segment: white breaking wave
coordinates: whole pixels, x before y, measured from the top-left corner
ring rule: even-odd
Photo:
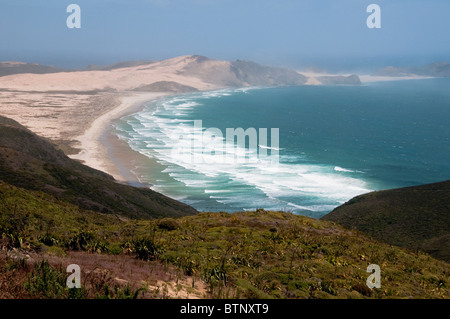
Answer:
[[[230,190],[223,189],[219,190],[212,190],[206,189],[203,191],[207,194],[212,193],[229,193],[232,191]]]
[[[226,140],[222,138],[211,138],[207,146],[203,147],[203,129],[195,129],[193,121],[183,118],[189,111],[202,103],[202,99],[216,98],[233,94],[234,90],[220,90],[220,91],[201,93],[182,97],[168,98],[158,101],[155,110],[143,111],[128,117],[127,124],[133,129],[124,131],[121,138],[126,140],[133,149],[148,157],[152,157],[167,167],[163,172],[187,186],[186,195],[193,190],[198,190],[203,194],[212,194],[207,198],[234,207],[263,207],[267,209],[280,209],[289,206],[301,211],[322,211],[331,208],[357,195],[371,191],[364,181],[344,174],[359,172],[337,166],[332,169],[328,166],[301,164],[296,163],[291,154],[283,161],[283,154],[280,154],[279,162],[275,165],[269,161],[258,158],[257,152],[235,145],[231,148],[223,147]],[[284,149],[259,145],[259,147],[279,151]],[[226,161],[213,160],[219,156]],[[303,202],[293,202],[296,197]],[[163,185],[159,184],[157,189],[163,189]],[[221,196],[227,192],[230,196]]]
[[[353,172],[355,171],[351,170],[339,167],[340,166],[335,166],[334,169],[335,171],[342,172]]]
[[[260,148],[272,150],[274,150],[279,151],[284,149],[282,148],[270,147],[263,145],[258,145],[259,147]]]
[[[358,173],[364,173],[364,172],[357,170],[353,170],[347,169],[337,166],[336,167],[335,165],[334,170],[338,172],[343,172]]]

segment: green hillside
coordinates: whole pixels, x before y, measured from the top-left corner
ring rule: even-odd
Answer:
[[[24,190],[0,181],[0,298],[185,298],[189,296],[206,298],[449,298],[449,264],[435,259],[424,253],[415,252],[378,242],[334,223],[281,212],[258,211],[232,214],[224,213],[206,213],[176,218],[164,218],[149,220],[130,220],[114,215],[84,210],[42,192]],[[83,271],[82,289],[76,291],[65,289],[65,266],[74,263],[79,264]],[[366,286],[367,266],[374,263],[381,267],[381,289],[370,289]]]
[[[419,251],[413,251],[383,243],[330,221],[318,220],[287,213],[266,211],[227,213],[198,213],[192,208],[148,189],[119,184],[110,176],[69,159],[49,141],[39,137],[14,121],[0,116],[0,298],[187,298],[191,296],[205,298],[449,298],[449,264]],[[377,224],[378,233],[396,234],[399,244],[423,243],[422,247],[446,246],[448,233],[448,182],[405,190],[380,192],[359,197],[343,206],[351,207],[365,202],[365,198],[374,199],[371,205],[365,205],[363,211],[373,208],[375,212],[369,225]],[[66,265],[77,263],[83,270],[83,289],[75,291],[65,288]],[[381,289],[370,289],[366,286],[367,268],[371,263],[381,266]],[[342,222],[360,219],[358,215],[343,216]]]
[[[31,190],[38,190],[77,205],[82,208],[107,213],[116,213],[131,217],[148,218],[163,216],[182,216],[198,213],[191,207],[146,188],[138,188],[118,183],[109,175],[86,166],[67,157],[63,152],[59,150],[50,142],[38,136],[11,119],[0,117],[0,179],[13,185]]]
[[[331,212],[322,218],[323,220],[334,221],[347,227],[358,229],[378,240],[411,249],[420,249],[437,258],[450,262],[450,181],[438,183],[369,193],[354,198]]]

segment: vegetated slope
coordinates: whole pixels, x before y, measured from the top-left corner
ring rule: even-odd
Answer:
[[[191,294],[203,286],[203,297],[212,298],[448,298],[449,288],[448,277],[450,264],[432,258],[428,255],[381,243],[336,224],[288,213],[262,211],[229,214],[225,213],[203,213],[177,218],[165,218],[149,220],[132,220],[85,210],[41,192],[25,190],[0,182],[0,296],[7,294],[9,298],[28,295],[33,298],[67,298],[71,296],[64,286],[65,268],[70,262],[82,265],[82,290],[72,297],[94,298],[98,295],[89,281],[97,274],[114,274],[116,284],[122,283],[120,287],[113,286],[113,282],[107,287],[98,286],[105,280],[96,283],[97,291],[110,297],[130,297],[130,292],[124,295],[124,284],[134,289],[145,288],[144,297],[159,297],[164,288],[155,288],[157,264],[179,269],[174,273],[174,292],[182,281],[195,288]],[[381,289],[371,289],[366,286],[367,266],[374,263],[381,267]],[[148,266],[127,264],[122,272],[117,271],[130,255],[147,262]],[[140,278],[124,277],[129,265]],[[60,291],[54,291],[55,281],[63,278]],[[40,260],[51,260],[53,265],[61,264],[60,268],[44,264]]]
[[[372,236],[376,239],[392,244],[412,249],[421,249],[437,258],[450,261],[450,181],[438,183],[374,192],[358,196],[352,199],[323,217],[321,219],[337,222],[345,226],[357,229]]]
[[[184,64],[179,73],[186,76],[199,78],[206,82],[225,87],[267,86],[302,85],[308,81],[306,77],[293,70],[289,69],[262,65],[254,62],[241,60],[231,61],[225,61],[215,60],[202,56],[195,55],[184,57]]]
[[[133,91],[144,92],[162,92],[181,93],[185,93],[198,91],[197,89],[189,86],[179,84],[179,83],[171,81],[159,81],[148,85],[142,85],[134,89],[133,90]]]
[[[131,217],[151,218],[161,216],[178,216],[195,214],[196,210],[189,206],[146,188],[138,188],[118,183],[109,175],[86,166],[69,158],[61,151],[55,148],[53,144],[30,131],[11,119],[0,117],[0,179],[19,187],[32,190],[38,190],[48,193],[86,209],[107,213],[116,213]]]

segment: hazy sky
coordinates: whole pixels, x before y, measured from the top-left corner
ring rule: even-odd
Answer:
[[[308,65],[354,67],[388,64],[404,65],[437,61],[450,61],[450,0],[229,0],[0,0],[0,60],[18,60],[70,67],[80,67],[89,64],[107,64],[123,60],[144,59],[160,59],[189,54],[198,54],[220,59],[246,59],[268,64],[293,67],[303,67]],[[65,25],[68,14],[65,9],[71,2],[81,6],[81,29],[70,29]],[[367,16],[366,8],[371,2],[381,6],[381,29],[369,29],[366,24]]]

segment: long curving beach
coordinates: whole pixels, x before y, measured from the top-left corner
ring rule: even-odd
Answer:
[[[220,84],[211,83],[201,74],[186,74],[185,69],[197,64],[197,58],[192,56],[184,56],[143,65],[106,70],[66,72],[43,74],[16,74],[0,77],[0,114],[12,118],[39,135],[51,140],[68,155],[92,167],[108,173],[120,181],[137,182],[132,174],[127,173],[128,169],[118,169],[120,163],[125,163],[138,154],[134,152],[123,142],[109,132],[110,123],[114,120],[138,110],[143,103],[171,94],[189,91],[210,90],[224,87]],[[222,65],[223,61],[211,61],[208,66],[212,68]],[[114,160],[110,157],[114,152]]]
[[[125,67],[109,70],[63,72],[44,74],[16,74],[0,77],[0,114],[12,118],[39,135],[51,140],[72,158],[82,161],[87,165],[107,173],[122,182],[140,183],[130,171],[134,168],[132,162],[141,155],[134,151],[124,142],[110,132],[110,123],[116,119],[137,111],[143,103],[172,94],[194,91],[209,91],[231,86],[237,87],[251,85],[246,77],[242,79],[232,72],[230,62],[206,59],[198,56],[183,56],[166,60],[137,66]],[[315,78],[316,74],[302,73],[307,80],[304,84],[321,85]],[[367,82],[385,80],[364,75],[360,81]],[[269,75],[266,85],[270,85],[272,79]],[[277,79],[282,82],[286,79],[282,77]],[[407,77],[411,79],[418,77]]]
[[[108,136],[109,133],[108,128],[112,121],[126,115],[137,111],[143,103],[151,101],[166,95],[168,93],[135,93],[128,95],[123,95],[116,98],[120,101],[119,105],[106,112],[93,120],[89,127],[79,136],[74,138],[80,142],[75,147],[79,148],[80,152],[69,157],[79,160],[91,167],[105,172],[113,176],[116,180],[125,182],[130,180],[131,175],[124,176],[119,171],[117,166],[110,157],[108,147],[114,147],[117,149],[120,145],[111,145],[114,143],[122,143],[118,138],[115,142],[112,136]],[[123,156],[125,152],[121,152]],[[124,145],[121,149],[124,150]]]

